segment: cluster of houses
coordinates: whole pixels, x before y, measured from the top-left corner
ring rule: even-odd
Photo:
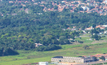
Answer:
[[[83,12],[90,13],[95,12],[100,14],[101,15],[106,15],[107,14],[106,10],[107,12],[107,7],[106,3],[107,5],[107,0],[105,0],[102,2],[97,2],[94,0],[87,0],[84,2],[83,2],[80,0],[72,1],[68,1],[70,2],[63,0],[65,1],[61,1],[58,5],[57,2],[52,2],[53,7],[54,6],[55,6],[59,7],[56,9],[60,12],[64,10],[64,7],[66,9],[70,9],[70,12],[76,12],[74,11],[78,8],[82,8],[77,12],[80,13],[80,12],[85,13]],[[48,8],[44,6],[43,12],[44,11],[55,11],[57,10],[53,8],[55,7]],[[100,4],[100,5],[99,6],[99,4]]]
[[[107,33],[106,29],[107,31],[107,25],[97,25],[96,27],[90,26],[92,27],[84,28],[86,29],[82,30],[84,34],[85,33],[87,32],[85,31],[89,31],[95,28],[98,28],[105,31],[101,32],[98,33],[100,34],[106,34]],[[72,28],[68,27],[67,29],[61,29],[65,31],[65,30],[69,30],[74,31],[75,29],[75,31],[79,30],[75,27],[77,26],[73,26]],[[80,31],[81,29],[82,28],[79,29]],[[88,32],[88,33],[89,33],[90,32]]]
[[[105,31],[101,32],[99,32],[99,35],[103,34],[107,34],[107,32],[105,28],[107,28],[107,25],[97,25],[95,28],[98,28]],[[94,29],[92,26],[91,27],[84,29],[89,31],[93,29]],[[84,32],[86,33],[85,30]]]
[[[94,28],[96,28],[105,29],[107,26],[107,25],[99,25]],[[90,30],[94,29],[92,26],[91,27],[84,29],[86,30]]]
[[[59,11],[60,12],[64,10],[64,8],[67,9],[71,10],[69,11],[71,12],[75,12],[76,9],[79,8],[81,9],[77,12],[80,13],[80,12],[85,13],[83,12],[90,13],[95,12],[100,14],[101,15],[106,15],[107,14],[106,10],[107,12],[107,0],[103,0],[102,2],[97,2],[94,0],[87,0],[84,2],[82,2],[82,0],[66,1],[67,0],[59,1],[51,1],[51,3],[46,1],[35,2],[37,1],[35,0],[31,0],[34,4],[34,5],[38,5],[45,8],[42,10],[46,12],[47,11]],[[29,6],[32,4],[28,1],[30,0],[17,0],[15,1],[9,1],[9,3],[18,3],[16,2],[21,3],[22,6],[26,7],[26,3],[29,3]],[[0,0],[1,1],[3,0]]]

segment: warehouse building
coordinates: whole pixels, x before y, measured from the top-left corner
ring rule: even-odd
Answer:
[[[56,56],[50,59],[52,60],[50,61],[55,62],[64,62],[77,63],[82,63],[91,62],[95,61],[94,57],[72,57],[60,56]]]

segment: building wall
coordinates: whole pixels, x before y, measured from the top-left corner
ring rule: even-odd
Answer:
[[[75,57],[64,57],[62,58],[51,58],[51,61],[55,62],[59,62],[59,61],[63,62],[67,62],[76,63],[84,63],[84,59],[83,58]]]
[[[48,65],[48,62],[39,62],[39,65]]]

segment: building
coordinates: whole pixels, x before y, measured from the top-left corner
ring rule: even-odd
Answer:
[[[63,62],[76,63],[83,63],[90,62],[94,61],[94,58],[92,57],[69,57],[61,56],[57,56],[50,59],[52,60],[50,61],[55,62]]]
[[[40,43],[35,43],[35,47],[38,47],[44,45]]]
[[[94,56],[98,58],[98,59],[103,56],[105,57],[105,60],[107,60],[107,54],[95,54],[97,55],[92,55]]]
[[[100,25],[96,26],[96,28],[105,29],[105,26],[107,25],[102,26],[104,25]]]
[[[90,30],[94,29],[92,26],[91,27],[84,29],[86,30]]]
[[[107,25],[102,25],[103,27],[107,27]]]
[[[82,6],[83,10],[88,10],[86,11],[91,10],[88,8],[90,7]]]
[[[48,62],[39,62],[39,65],[48,65]]]

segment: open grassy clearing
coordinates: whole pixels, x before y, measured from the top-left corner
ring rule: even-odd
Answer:
[[[0,57],[0,65],[8,65],[6,64],[11,65],[20,65],[30,63],[34,63],[42,61],[50,61],[51,59],[51,57],[58,56],[78,56],[87,55],[91,55],[99,53],[107,53],[106,49],[107,50],[106,45],[107,47],[107,44],[106,43],[100,44],[102,43],[98,44],[100,43],[96,44],[88,44],[90,48],[91,49],[86,50],[82,47],[85,46],[81,44],[77,45],[62,45],[62,49],[51,51],[40,52],[32,51],[28,51],[20,50],[22,51],[18,50],[18,51],[20,54],[21,55],[11,56]]]
[[[92,35],[90,34],[86,34],[82,35],[79,37],[74,40],[76,40],[83,41],[84,45],[86,43],[90,43],[88,44],[93,43],[91,44],[98,43],[106,43],[107,42],[106,39],[107,41],[107,36],[103,37],[101,37],[101,39],[97,42],[94,40],[93,39],[91,40],[90,36]]]
[[[83,43],[91,43],[95,40],[90,40],[89,41],[90,37],[83,37],[79,38],[74,39],[76,40],[83,41]]]

